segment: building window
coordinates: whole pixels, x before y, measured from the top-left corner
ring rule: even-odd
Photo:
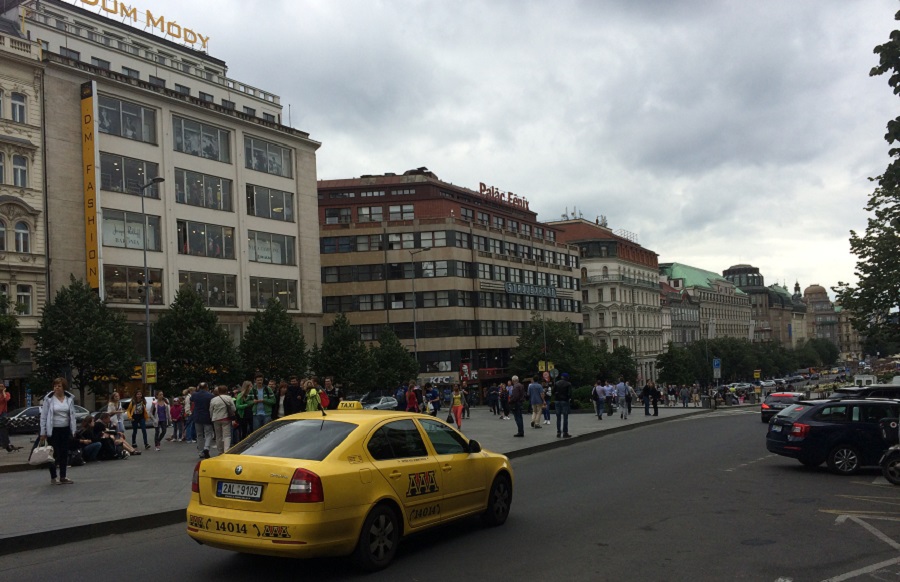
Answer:
[[[361,311],[384,310],[385,308],[384,294],[375,294],[373,295],[362,295],[358,296],[358,309]]]
[[[207,102],[214,102],[214,96],[210,94],[201,91],[200,93],[199,91],[199,96],[200,100]]]
[[[414,233],[392,233],[388,235],[388,247],[390,250],[409,249],[415,249]]]
[[[275,299],[281,303],[286,309],[297,309],[297,284],[296,280],[277,279],[270,278],[250,277],[250,302],[251,308],[258,309],[264,309],[268,303],[269,299]]]
[[[166,80],[155,76],[150,75],[149,78],[149,84],[159,87],[164,88],[166,87]]]
[[[366,191],[360,192],[360,197],[381,197],[385,196],[385,191],[381,190],[376,191]],[[353,193],[349,193],[349,197],[354,197]]]
[[[488,240],[486,237],[478,235],[473,235],[473,245],[475,250],[483,252],[488,252]]]
[[[60,47],[60,52],[58,53],[62,56],[76,61],[80,61],[80,53],[65,47]]]
[[[255,216],[289,222],[293,222],[293,206],[294,194],[292,193],[248,184],[246,188],[248,214]]]
[[[256,115],[256,110],[253,108],[249,108],[251,107],[244,106],[243,108],[243,112],[248,115],[255,117]]]
[[[233,110],[235,109],[235,103],[232,101],[224,99],[223,98],[221,103],[222,107],[226,109]]]
[[[179,271],[179,284],[181,288],[188,287],[194,290],[208,307],[236,307],[236,276],[232,275],[194,272]]]
[[[112,303],[131,303],[140,304],[144,303],[144,268],[109,265],[104,265],[104,287],[106,300]],[[148,269],[150,281],[149,290],[149,304],[162,305],[164,301],[162,291],[162,269]]]
[[[356,251],[370,251],[383,250],[382,237],[379,233],[375,235],[361,235],[356,237]]]
[[[284,235],[252,231],[248,231],[249,261],[285,265],[296,265],[295,254],[295,237]]]
[[[392,190],[391,193],[393,195],[414,195],[416,191],[415,190],[414,188],[408,188],[404,189]]]
[[[488,264],[478,263],[478,278],[484,280],[491,280],[491,266]]]
[[[268,113],[263,113],[263,119],[268,122],[275,123],[277,122],[276,116],[272,114]]]
[[[379,206],[373,207],[358,207],[358,223],[371,222],[383,222],[383,207]]]
[[[325,224],[349,224],[351,220],[351,208],[347,207],[348,208],[325,208]]]
[[[461,218],[466,221],[473,222],[474,220],[474,210],[462,207],[461,210]]]
[[[234,228],[183,220],[177,220],[179,254],[213,258],[235,259],[234,241]]]
[[[11,93],[11,120],[18,123],[26,123],[26,95],[19,93]]]
[[[400,309],[413,308],[414,304],[414,297],[412,293],[394,293],[390,295],[391,299],[391,309]]]
[[[414,205],[398,205],[389,207],[389,220],[414,220]]]
[[[128,67],[122,66],[122,73],[126,76],[130,78],[139,79],[140,75],[139,71]]]
[[[176,83],[174,86],[175,91],[184,95],[189,95],[191,94],[191,90],[189,87],[179,84]]]
[[[288,178],[292,178],[291,150],[259,139],[245,136],[245,162],[247,168]]]
[[[4,220],[0,220],[0,251],[6,251],[6,224]]]
[[[104,208],[102,211],[103,215],[102,232],[104,246],[133,249],[143,249],[144,240],[147,239],[147,249],[153,251],[161,251],[160,217]],[[147,235],[144,237],[145,227]]]
[[[174,149],[179,152],[227,163],[230,163],[230,131],[181,117],[173,116]]]
[[[15,287],[17,291],[16,298],[17,309],[20,315],[32,315],[32,285],[19,284]]]
[[[15,226],[15,242],[16,252],[21,253],[31,253],[30,234],[31,234],[29,225],[22,221],[18,221]]]
[[[141,187],[158,175],[158,164],[101,152],[100,156],[101,168],[101,189],[109,191],[138,195],[142,194]],[[159,198],[159,191],[157,183],[147,188],[143,192],[146,197]]]
[[[232,181],[226,179],[187,170],[175,168],[175,180],[176,202],[211,209],[232,212]]]
[[[426,261],[421,263],[421,275],[423,278],[444,277],[448,276],[448,261]]]
[[[495,227],[502,230],[505,226],[505,220],[503,217],[495,216],[494,219],[494,227]]]
[[[0,185],[5,184],[5,158],[4,154],[0,151]],[[0,117],[2,117],[2,93],[0,93]]]
[[[25,156],[17,155],[12,156],[13,164],[13,182],[14,186],[20,187],[24,188],[28,186],[28,178],[27,159]]]
[[[484,226],[488,226],[490,223],[490,218],[489,214],[480,211],[477,213],[479,225],[480,224]]]
[[[421,233],[421,248],[443,247],[447,246],[447,233],[444,231],[436,231],[434,232],[425,232]]]
[[[96,67],[102,69],[107,70],[111,70],[111,65],[110,61],[102,59],[95,57],[91,57],[91,64]]]
[[[156,114],[155,110],[125,101],[100,95],[99,100],[99,132],[114,135],[148,143],[156,144]]]

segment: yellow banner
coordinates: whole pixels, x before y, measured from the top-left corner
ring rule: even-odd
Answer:
[[[89,286],[103,296],[101,281],[99,231],[98,216],[99,210],[97,186],[97,175],[96,108],[95,101],[96,83],[91,81],[81,84],[82,144],[84,200],[85,238],[86,254],[86,275]]]

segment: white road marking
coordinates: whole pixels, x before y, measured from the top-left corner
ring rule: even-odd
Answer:
[[[894,549],[900,551],[900,544],[876,528],[859,517],[855,515],[842,514],[836,518],[835,524],[842,524],[847,521],[851,521],[858,524]],[[860,576],[900,563],[900,557],[875,564],[849,572],[827,579],[822,582],[839,582]],[[866,516],[866,519],[883,519],[896,521],[896,518],[885,518],[873,516]]]
[[[875,564],[853,571],[837,576],[825,580],[822,582],[840,582],[863,575],[900,563],[900,558],[896,558],[894,559]]]

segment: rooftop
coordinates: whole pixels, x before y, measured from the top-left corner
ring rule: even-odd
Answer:
[[[682,279],[684,282],[684,287],[700,287],[712,289],[712,282],[718,282],[725,283],[729,285],[734,285],[726,279],[720,274],[683,264],[679,263],[661,263],[659,267],[661,273],[666,275],[670,279]],[[746,294],[735,286],[735,294],[740,295],[746,295]]]

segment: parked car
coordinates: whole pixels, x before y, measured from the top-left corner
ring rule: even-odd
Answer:
[[[822,401],[801,401],[781,411],[770,421],[766,439],[767,451],[796,459],[806,466],[815,467],[825,462],[831,470],[839,474],[848,475],[855,473],[862,467],[877,465],[888,444],[881,436],[880,421],[886,418],[897,418],[900,411],[900,400],[878,399],[865,400],[847,399],[830,399]]]
[[[8,428],[10,433],[37,434],[40,429],[40,406],[31,406],[29,407],[22,407],[14,410],[9,413]],[[83,419],[91,413],[81,406],[75,405],[76,421],[80,424]]]
[[[776,386],[776,382],[773,380],[762,380],[759,385],[764,388],[773,388]]]
[[[144,396],[146,407],[149,413],[152,405],[157,401],[155,397]],[[132,398],[128,397],[129,398],[122,398],[120,401],[123,411],[127,411],[130,405]],[[95,419],[99,419],[101,414],[108,411],[105,406],[92,413]],[[125,430],[131,429],[131,422],[126,413],[123,418]]]
[[[364,409],[375,410],[396,410],[398,406],[398,402],[395,397],[387,396],[381,396],[376,394],[366,393],[360,400]]]
[[[762,422],[766,423],[779,412],[789,406],[798,402],[805,397],[805,393],[793,392],[774,392],[765,397],[764,401],[760,404],[761,418]]]

